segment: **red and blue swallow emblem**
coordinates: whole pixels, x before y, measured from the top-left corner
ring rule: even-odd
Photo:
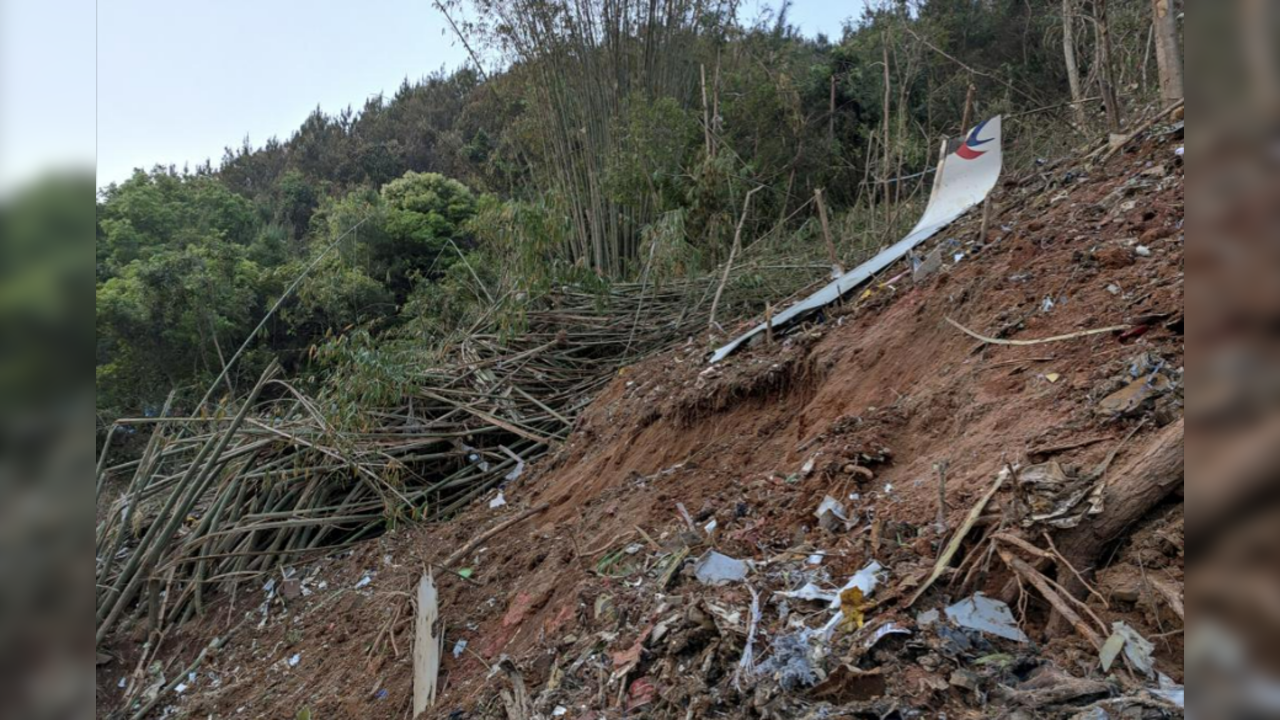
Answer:
[[[990,142],[995,138],[979,139],[980,134],[984,129],[989,120],[985,120],[975,127],[965,141],[956,149],[955,154],[963,159],[972,160],[984,155],[987,151],[981,151],[977,150],[978,147]]]

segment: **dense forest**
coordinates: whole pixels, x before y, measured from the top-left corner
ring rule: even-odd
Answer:
[[[498,313],[518,333],[522,311],[555,285],[573,284],[589,290],[642,277],[655,281],[706,274],[725,261],[739,229],[742,243],[766,241],[788,258],[826,259],[818,210],[827,211],[839,259],[850,264],[912,224],[941,140],[961,133],[965,122],[1004,113],[1009,170],[1024,172],[1106,131],[1122,132],[1145,107],[1180,98],[1179,12],[1169,0],[898,0],[878,4],[825,35],[805,37],[788,23],[787,8],[746,21],[732,3],[692,0],[600,3],[589,0],[479,0],[466,4],[439,4],[468,50],[485,63],[404,83],[396,92],[332,114],[317,108],[289,138],[229,148],[221,159],[193,169],[158,166],[100,190],[97,205],[97,397],[100,429],[122,416],[157,414],[173,390],[173,409],[194,408],[202,396],[240,393],[273,357],[304,383],[324,384],[337,366],[373,374],[389,372],[393,348],[440,346],[483,314]]]

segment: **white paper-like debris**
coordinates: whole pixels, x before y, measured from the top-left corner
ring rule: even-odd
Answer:
[[[840,525],[848,526],[849,520],[846,509],[841,502],[827,494],[813,514],[822,528],[833,532],[837,530]]]
[[[816,463],[817,455],[809,458],[804,464],[801,469],[801,474],[806,477],[813,473]]]
[[[1145,638],[1130,626],[1122,621],[1115,621],[1112,625],[1114,635],[1122,636],[1124,640],[1123,648],[1126,656],[1135,669],[1150,677],[1154,676],[1152,653],[1155,645]]]
[[[867,566],[855,573],[845,585],[841,587],[830,602],[830,607],[834,609],[840,607],[839,593],[855,587],[862,591],[863,597],[868,597],[873,594],[880,580],[879,575],[884,569],[878,561],[872,561]]]
[[[922,628],[928,627],[938,622],[940,618],[940,612],[936,609],[932,609],[920,613],[917,615],[916,620],[917,625]]]
[[[516,461],[517,465],[504,476],[504,481],[512,481],[518,479],[523,473],[525,469],[525,460],[504,446],[499,446],[502,451],[511,458]]]
[[[1184,150],[1185,146],[1180,146],[1175,150],[1175,154],[1179,157],[1183,157],[1185,152]]]
[[[956,252],[953,257],[954,263],[958,263],[964,258],[965,254],[962,252]]]
[[[1159,687],[1149,690],[1152,694],[1168,701],[1180,708],[1185,708],[1185,686],[1177,684],[1165,674],[1161,673],[1158,676]]]
[[[452,650],[452,654],[454,658],[460,658],[469,643],[464,639],[459,639],[455,644]]]
[[[754,679],[756,665],[754,659],[754,644],[758,626],[761,619],[761,614],[759,596],[755,589],[748,584],[748,588],[752,597],[748,627],[747,638],[743,653],[734,674],[734,686],[741,692],[741,681],[745,679],[751,683]]]
[[[819,601],[829,603],[834,600],[838,603],[838,595],[833,591],[824,590],[810,581],[796,591],[781,592],[775,593],[780,596],[791,599],[815,601]]]
[[[864,648],[869,649],[873,647],[885,637],[892,634],[903,634],[910,635],[911,631],[904,627],[894,622],[889,622],[876,628],[868,639],[864,643]]]
[[[811,565],[820,565],[824,561],[824,556],[820,554],[811,554],[806,559],[807,563]]]
[[[946,615],[951,621],[960,626],[1019,642],[1028,642],[1028,638],[1018,627],[1011,611],[1007,604],[979,593],[946,608]]]
[[[296,653],[288,658],[287,663],[291,667],[295,667],[299,664],[300,660],[300,653]]]
[[[694,571],[695,576],[700,582],[710,585],[721,585],[746,579],[749,567],[745,561],[727,556],[716,551],[712,550],[701,557],[695,566]]]
[[[1144,245],[1139,245],[1134,248],[1136,254],[1143,257],[1148,257],[1152,254],[1150,248]]]
[[[499,490],[496,496],[489,503],[489,509],[496,509],[505,506],[507,503],[503,491]]]
[[[718,525],[716,518],[712,518],[704,527],[705,531],[709,536],[713,534]]]
[[[365,573],[361,578],[354,586],[357,590],[358,589],[368,586],[372,582],[372,577],[370,573]]]
[[[118,688],[125,688],[127,684],[127,681],[125,677],[121,677],[117,685]]]
[[[567,708],[563,706],[556,706],[551,713],[555,717],[561,717],[565,716],[568,712]]]
[[[174,687],[174,692],[177,694],[183,694],[188,688],[187,683],[183,682]]]

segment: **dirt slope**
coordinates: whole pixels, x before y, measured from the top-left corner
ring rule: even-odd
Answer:
[[[567,446],[507,488],[502,508],[476,507],[452,522],[394,532],[345,556],[296,569],[303,579],[293,600],[249,587],[173,640],[174,672],[211,636],[235,628],[226,647],[205,661],[177,706],[195,716],[244,717],[408,717],[411,698],[411,588],[424,568],[448,556],[477,533],[540,503],[550,507],[481,545],[458,564],[468,579],[436,567],[446,638],[441,694],[432,717],[507,717],[513,675],[528,687],[533,715],[571,717],[799,717],[827,711],[831,716],[1068,717],[1108,697],[1131,696],[1152,682],[1128,670],[1099,671],[1097,652],[1078,634],[1050,621],[1051,608],[1031,589],[1020,595],[1009,571],[977,541],[1001,523],[1015,531],[1027,498],[999,492],[946,575],[910,609],[903,606],[946,542],[1007,462],[1020,467],[1055,459],[1073,479],[1112,456],[1118,468],[1159,429],[1181,418],[1184,195],[1178,136],[1157,132],[1099,169],[1065,163],[998,189],[988,236],[979,241],[976,217],[942,233],[944,268],[917,281],[909,273],[838,309],[773,347],[757,346],[709,368],[696,341],[626,370],[587,410]],[[1156,669],[1182,681],[1181,619],[1173,606],[1182,585],[1182,500],[1177,493],[1149,512],[1126,538],[1109,546],[1086,604],[1105,625],[1121,619],[1155,642]],[[775,595],[811,582],[834,589],[874,559],[888,569],[862,630],[839,629],[826,648],[816,687],[787,687],[787,675],[764,668],[733,681],[749,632],[753,592],[762,614],[752,641],[755,663],[783,656],[788,637],[831,617],[822,605]],[[1029,644],[928,628],[916,623],[917,612],[942,607],[977,590],[1010,600]],[[693,560],[711,549],[757,563],[745,581],[712,588],[693,578]],[[1121,324],[1132,329],[1031,346],[988,345],[960,332],[947,317],[982,335],[1028,340]],[[1147,398],[1112,395],[1154,367],[1169,384]],[[842,501],[849,521],[824,530],[813,514],[826,495]],[[108,703],[126,660],[99,670],[100,704]],[[937,528],[939,463],[946,466],[946,533]],[[868,650],[869,633],[891,620],[913,633],[887,636]],[[1171,712],[1150,701],[1128,710],[1133,717]],[[1022,537],[1042,546],[1044,526],[1022,529]]]

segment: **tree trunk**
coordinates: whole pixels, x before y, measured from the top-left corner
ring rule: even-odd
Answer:
[[[1079,66],[1075,51],[1074,28],[1074,14],[1075,10],[1073,0],[1063,0],[1062,6],[1063,16],[1063,49],[1071,96],[1073,102],[1072,109],[1077,125],[1083,128],[1085,124],[1085,109],[1082,103],[1083,95]]]
[[[1086,575],[1092,574],[1105,549],[1144,518],[1154,507],[1184,484],[1184,420],[1180,419],[1158,432],[1141,452],[1116,472],[1104,495],[1104,510],[1100,515],[1058,535],[1055,544],[1060,553],[1075,568]],[[1057,581],[1076,598],[1083,597],[1088,588],[1073,574],[1060,572]],[[1048,623],[1047,632],[1052,635],[1068,632],[1070,622],[1055,610]]]
[[[1166,106],[1184,98],[1184,85],[1181,55],[1177,34],[1177,23],[1173,6],[1173,0],[1152,0],[1153,20],[1156,54],[1162,98]]]
[[[834,146],[834,135],[835,131],[834,127],[835,121],[836,99],[836,78],[833,71],[830,81],[829,112],[828,123],[828,141],[830,145]]]
[[[1141,520],[1150,510],[1184,484],[1184,421],[1180,419],[1158,432],[1141,452],[1116,471],[1105,492],[1103,512],[1096,517],[1058,535],[1055,543],[1062,554],[1081,572],[1090,572],[1106,547]],[[1075,594],[1081,595],[1085,589],[1073,578],[1059,578],[1060,582]]]
[[[883,58],[884,82],[882,135],[883,145],[883,164],[881,170],[881,178],[885,195],[885,223],[888,228],[892,207],[889,198],[888,181],[892,157],[892,146],[890,142],[891,89],[891,82],[889,58],[889,40],[886,32],[883,36]]]
[[[1116,93],[1111,40],[1107,16],[1107,7],[1106,0],[1094,0],[1093,9],[1097,39],[1096,50],[1098,59],[1100,92],[1102,96],[1107,117],[1109,132],[1120,133],[1122,125],[1121,114],[1118,97]]]

